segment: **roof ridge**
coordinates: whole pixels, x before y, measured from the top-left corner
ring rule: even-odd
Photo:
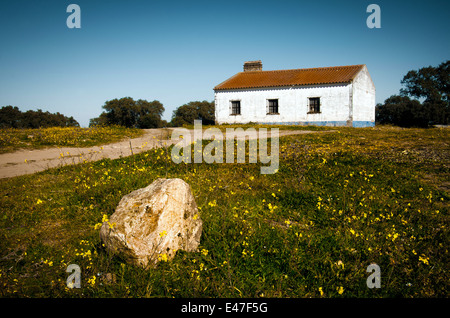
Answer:
[[[353,65],[334,66],[322,67],[303,68],[291,69],[272,70],[252,71],[242,71],[236,74],[243,73],[252,73],[271,72],[280,72],[299,71],[316,70],[327,69],[331,69],[336,68],[334,69],[347,68],[358,67],[362,67],[366,64],[357,64]]]

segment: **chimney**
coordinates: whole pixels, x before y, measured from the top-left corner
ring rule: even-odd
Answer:
[[[262,64],[261,60],[256,60],[258,61],[250,61],[244,62],[244,67],[243,65],[244,71],[244,72],[257,71],[262,71]]]

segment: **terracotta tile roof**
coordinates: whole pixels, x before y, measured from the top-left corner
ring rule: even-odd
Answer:
[[[250,88],[273,87],[303,85],[329,84],[338,83],[347,83],[351,81],[364,66],[365,65],[351,65],[349,66],[326,67],[318,68],[295,69],[289,70],[259,71],[250,71],[238,73],[215,87],[214,90],[222,90],[235,89]]]

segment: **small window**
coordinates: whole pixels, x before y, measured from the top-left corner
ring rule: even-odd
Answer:
[[[319,97],[315,97],[313,98],[309,98],[309,112],[307,113],[320,113],[320,99]]]
[[[241,113],[241,105],[240,101],[231,101],[231,115],[240,115]]]
[[[269,99],[268,102],[268,114],[277,114],[279,113],[278,106],[278,99]]]

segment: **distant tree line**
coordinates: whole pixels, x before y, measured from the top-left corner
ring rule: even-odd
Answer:
[[[376,109],[376,124],[391,124],[406,127],[427,127],[439,124],[448,125],[450,120],[450,99],[449,95],[450,87],[450,76],[449,69],[450,61],[448,60],[435,67],[430,66],[415,70],[410,71],[402,78],[401,84],[405,86],[400,91],[400,95],[394,95],[385,100],[384,104],[377,104]],[[423,99],[422,103],[416,99]]]
[[[80,127],[79,123],[72,117],[67,117],[57,112],[56,114],[48,112],[49,111],[43,112],[40,108],[37,111],[31,110],[24,112],[20,111],[18,107],[14,107],[10,105],[8,106],[3,106],[0,110],[0,128],[34,128],[57,127]]]
[[[126,127],[144,128],[178,127],[180,126],[194,124],[194,120],[200,119],[204,125],[210,125],[215,123],[214,110],[214,101],[210,102],[206,101],[193,101],[183,105],[174,110],[170,123],[162,119],[161,117],[165,109],[162,103],[156,100],[149,102],[150,101],[140,99],[136,101],[130,97],[126,97],[119,99],[114,99],[106,102],[102,107],[104,110],[99,117],[90,119],[89,127],[100,125],[106,126],[113,125],[118,125]],[[55,114],[39,109],[37,111],[31,110],[24,112],[20,111],[18,107],[14,107],[10,106],[3,106],[0,110],[0,128],[34,128],[57,127],[80,127],[79,123],[72,117],[66,117],[58,112]]]
[[[214,124],[214,102],[200,101],[196,101],[190,102],[179,107],[174,111],[170,122],[165,121],[161,117],[164,111],[164,105],[156,100],[151,102],[140,99],[136,101],[130,97],[126,97],[119,99],[114,99],[106,102],[102,107],[104,110],[99,117],[90,119],[90,126],[103,125],[119,125],[132,128],[150,128],[173,127],[182,126],[186,124],[193,124],[195,119],[201,119],[204,125]]]

